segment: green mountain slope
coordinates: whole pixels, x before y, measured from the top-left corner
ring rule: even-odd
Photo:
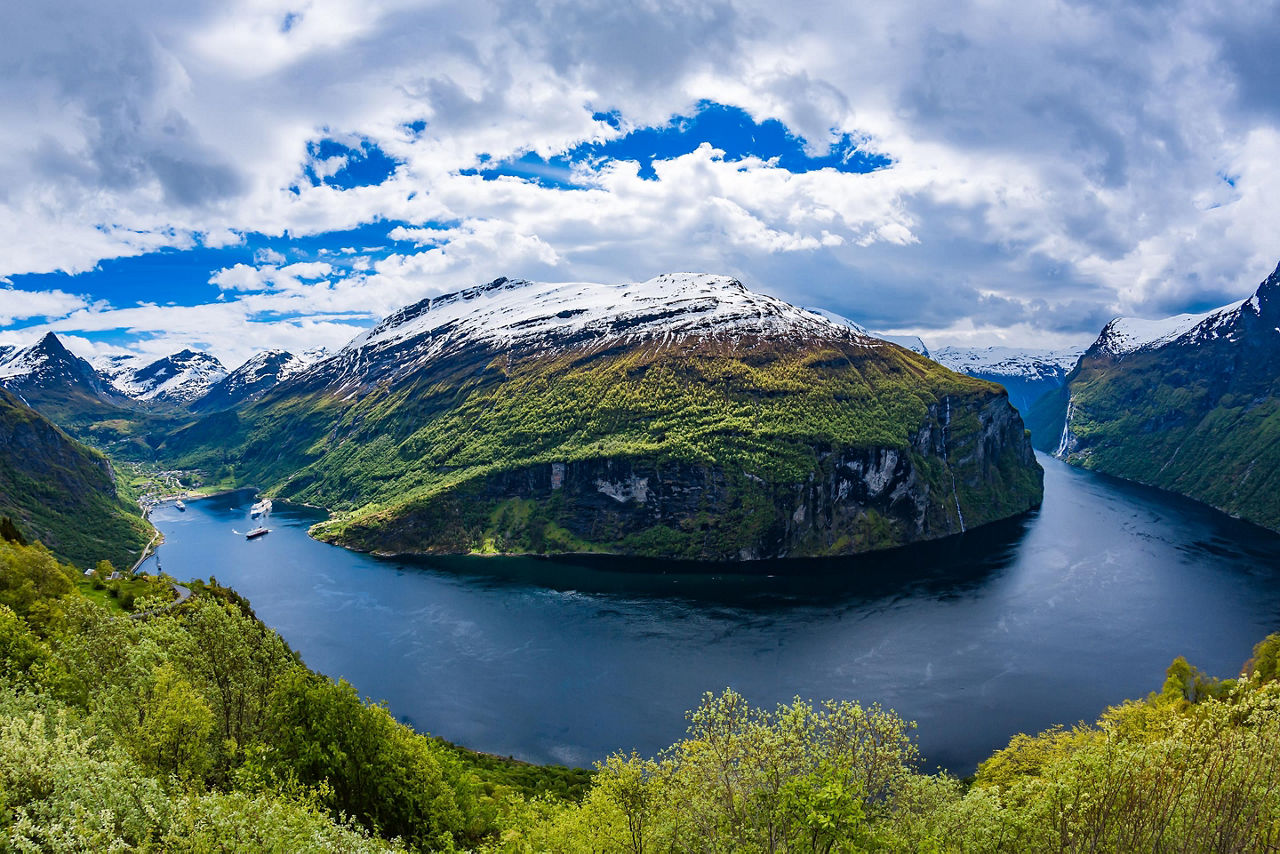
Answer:
[[[1108,325],[1060,390],[1038,401],[1029,418],[1038,447],[1057,453],[1069,462],[1177,492],[1264,526],[1280,528],[1280,268],[1262,284],[1252,299],[1200,318],[1191,318],[1155,342],[1134,341],[1121,320]]]
[[[531,320],[481,312],[469,333],[473,304],[511,296],[536,301],[538,285],[501,282],[435,304],[411,307],[341,353],[241,410],[221,413],[176,434],[164,449],[187,465],[234,467],[237,478],[285,497],[319,504],[342,512],[316,533],[336,543],[379,552],[613,552],[673,557],[723,559],[851,553],[943,536],[1024,511],[1040,503],[1041,477],[1019,418],[998,386],[952,373],[928,359],[716,279],[695,331],[684,331],[680,295],[663,294],[658,315],[602,315],[613,335],[597,324],[495,342],[485,338],[503,318],[526,329]],[[588,310],[571,301],[550,305],[537,319],[573,318]]]
[[[85,568],[104,558],[124,569],[132,565],[151,536],[151,526],[141,518],[135,505],[120,494],[114,471],[105,456],[78,443],[7,391],[0,390],[0,515],[12,517],[25,537],[39,540],[62,559]]]

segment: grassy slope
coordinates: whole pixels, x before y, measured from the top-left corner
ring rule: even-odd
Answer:
[[[1274,375],[1265,353],[1233,351],[1222,343],[1211,352],[1173,347],[1134,353],[1118,361],[1104,355],[1087,354],[1063,388],[1047,394],[1037,402],[1028,419],[1036,447],[1051,452],[1058,448],[1068,400],[1072,401],[1071,431],[1074,449],[1067,462],[1177,492],[1263,526],[1280,530],[1280,376]]]
[[[1166,353],[1138,353],[1117,364],[1098,360],[1082,368],[1069,387],[1075,405],[1071,425],[1080,449],[1067,461],[1184,494],[1272,529],[1280,528],[1280,399],[1274,386],[1280,377],[1263,384],[1232,378],[1224,385],[1214,373],[1169,360]]]
[[[141,518],[136,507],[123,492],[106,457],[74,440],[8,392],[0,391],[0,515],[12,516],[26,537],[40,540],[62,559],[86,568],[105,558],[118,567],[128,568],[151,536],[151,526]]]

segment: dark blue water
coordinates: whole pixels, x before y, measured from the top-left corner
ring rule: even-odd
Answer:
[[[964,773],[1015,733],[1096,717],[1104,706],[1160,689],[1164,668],[1179,653],[1214,675],[1234,676],[1255,642],[1280,626],[1280,538],[1188,501],[1044,459],[1047,497],[1039,513],[927,547],[869,558],[756,566],[757,575],[690,574],[681,567],[622,559],[580,560],[457,558],[412,562],[372,558],[312,541],[304,533],[318,513],[277,503],[266,538],[244,540],[251,493],[191,502],[185,514],[164,506],[151,517],[167,537],[158,554],[165,570],[181,579],[213,576],[249,597],[257,613],[321,672],[346,679],[418,728],[483,751],[582,766],[619,749],[653,753],[684,734],[684,714],[705,691],[732,686],[756,703],[771,704],[797,696],[878,701],[919,722],[919,743],[928,763]]]

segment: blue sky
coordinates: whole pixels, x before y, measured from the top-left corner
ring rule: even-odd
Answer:
[[[304,4],[194,2],[173,7],[59,1],[15,8],[0,44],[8,58],[0,98],[0,343],[24,344],[53,329],[85,356],[124,350],[158,355],[192,345],[234,363],[264,347],[336,346],[401,304],[503,275],[543,279],[640,280],[672,269],[723,272],[798,304],[829,308],[879,330],[918,333],[931,344],[1058,346],[1087,342],[1115,314],[1154,316],[1206,309],[1244,296],[1280,259],[1280,229],[1270,202],[1280,191],[1280,104],[1266,47],[1280,35],[1278,3],[1169,3],[1159,17],[1127,4],[943,3],[865,8],[852,16],[845,4],[658,1],[643,6],[320,0]]]

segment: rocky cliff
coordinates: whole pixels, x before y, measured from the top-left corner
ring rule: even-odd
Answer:
[[[638,457],[604,458],[538,464],[482,476],[390,512],[319,528],[320,537],[352,547],[382,553],[482,553],[605,552],[706,560],[740,560],[852,554],[947,536],[1025,511],[1040,501],[1040,472],[1019,417],[1002,395],[951,397],[928,409],[928,416],[905,447],[809,448],[817,464],[803,480],[771,483],[745,470],[701,463]]]

